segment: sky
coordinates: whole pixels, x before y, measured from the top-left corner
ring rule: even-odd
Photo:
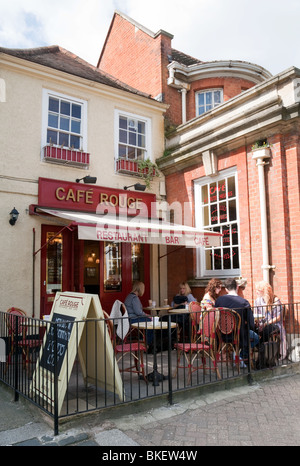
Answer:
[[[173,35],[172,47],[203,61],[228,60],[241,60],[262,66],[274,75],[294,66],[300,68],[300,46],[299,41],[300,0],[143,0],[0,0],[0,47],[17,48],[23,49],[43,46],[58,45],[77,55],[96,67],[115,10],[117,9],[156,34],[161,29]]]

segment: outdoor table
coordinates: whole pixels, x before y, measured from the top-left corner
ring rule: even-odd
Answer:
[[[178,327],[177,324],[172,322],[164,322],[160,321],[158,322],[152,321],[147,322],[138,322],[130,324],[133,328],[137,328],[143,332],[147,330],[153,330],[153,349],[154,347],[153,356],[153,372],[146,375],[148,381],[152,380],[154,386],[158,386],[160,381],[164,380],[166,377],[162,374],[158,372],[157,367],[156,341],[156,334],[155,330],[164,330]]]
[[[160,316],[164,315],[168,313],[168,311],[174,309],[170,306],[159,306],[153,307],[149,306],[145,308],[144,307],[144,311],[149,311],[151,312],[151,316]]]

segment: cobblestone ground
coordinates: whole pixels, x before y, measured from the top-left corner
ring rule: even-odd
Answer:
[[[126,434],[140,445],[149,446],[243,446],[300,446],[300,374],[289,377],[281,378],[261,383],[245,394],[231,396],[213,402],[199,401],[200,407],[195,403],[194,407],[182,413],[169,418],[146,423],[142,427],[132,429],[129,425]]]

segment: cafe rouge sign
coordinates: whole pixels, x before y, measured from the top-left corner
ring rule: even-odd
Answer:
[[[126,212],[133,215],[137,212],[147,217],[156,216],[155,207],[156,198],[154,194],[146,193],[136,193],[136,192],[78,183],[44,178],[39,178],[39,185],[38,202],[40,206],[77,211],[91,212],[96,213],[98,209],[104,210],[110,213]]]

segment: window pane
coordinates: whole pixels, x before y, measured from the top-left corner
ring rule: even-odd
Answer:
[[[207,206],[206,205],[203,209],[203,226],[208,226],[210,225],[209,212],[209,207]]]
[[[54,112],[59,113],[59,100],[57,99],[55,99],[51,97],[49,97],[49,111],[50,111]]]
[[[238,247],[236,247],[232,249],[233,261],[233,268],[236,269],[240,268],[239,259],[239,251]]]
[[[69,147],[69,136],[67,134],[63,133],[59,133],[59,144],[60,146]]]
[[[210,201],[211,203],[217,201],[217,185],[216,183],[212,183],[211,182],[209,191],[210,195]]]
[[[65,131],[69,131],[69,126],[70,122],[69,118],[67,118],[61,117],[60,122],[60,129],[64,130]]]
[[[70,144],[71,148],[76,149],[80,149],[80,137],[73,135],[71,135],[70,138]]]
[[[145,136],[139,135],[138,136],[138,146],[141,147],[145,147]]]
[[[211,215],[211,225],[217,224],[218,222],[218,208],[217,204],[215,204],[210,207]]]
[[[136,157],[136,153],[135,148],[129,147],[128,148],[128,159],[135,159]]]
[[[233,177],[229,177],[227,181],[228,187],[228,197],[235,197],[236,193],[235,192],[235,178]]]
[[[223,246],[227,246],[230,245],[230,238],[231,238],[230,234],[231,230],[231,226],[229,225],[227,225],[222,227],[223,241],[222,239]]]
[[[224,269],[231,269],[231,252],[230,248],[224,248],[223,251],[223,259]]]
[[[235,200],[231,200],[230,202],[229,200],[229,221],[233,221],[237,219],[236,205],[236,201]]]
[[[47,133],[47,144],[52,144],[56,145],[57,143],[57,134],[59,134],[55,131],[49,130],[48,128]]]
[[[215,91],[214,94],[214,102],[215,106],[220,104],[221,102],[221,92],[219,91]]]
[[[81,130],[81,123],[78,121],[72,120],[71,123],[71,132],[75,133],[80,134]]]
[[[120,117],[119,120],[119,127],[123,129],[126,129],[127,131],[127,119],[123,117]]]
[[[127,143],[127,132],[123,130],[120,130],[119,133],[119,142]]]
[[[225,201],[224,203],[220,203],[219,207],[220,211],[220,223],[223,223],[228,221],[227,218],[227,206]]]
[[[46,269],[46,290],[47,294],[51,294],[62,290],[62,265],[63,255],[62,257],[63,241],[62,234],[57,235],[56,233],[52,232],[47,232]]]
[[[205,256],[206,270],[213,270],[212,257],[212,250],[210,249],[205,251]]]
[[[207,204],[208,202],[208,187],[209,186],[205,185],[203,186],[202,187],[202,204]]]
[[[122,259],[121,248],[121,244],[117,243],[112,243],[104,242],[104,291],[122,291],[122,278],[121,269]]]
[[[60,109],[61,114],[66,115],[70,115],[70,102],[62,101],[61,102],[61,111]]]
[[[136,134],[131,132],[129,132],[129,144],[132,145],[137,145],[136,142]]]
[[[55,127],[53,128],[58,128],[58,115],[49,114],[48,117],[48,126]]]
[[[214,269],[217,270],[221,270],[222,268],[222,262],[221,249],[215,249],[214,252],[214,256],[213,254],[214,260]]]
[[[119,149],[118,156],[121,157],[126,157],[126,146],[120,145],[119,144]]]
[[[223,200],[226,199],[226,180],[223,180],[219,182],[218,185],[219,200]]]
[[[143,122],[139,121],[138,124],[138,132],[144,134],[145,134],[145,122]]]
[[[206,106],[212,106],[213,100],[212,96],[212,92],[208,92],[205,94],[206,98]]]
[[[76,118],[81,119],[81,106],[76,104],[72,104],[72,117]]]
[[[233,245],[237,245],[238,243],[238,226],[237,224],[233,224],[232,227],[232,243]]]
[[[204,106],[204,99],[205,95],[204,93],[200,93],[199,95],[198,93],[198,105],[200,106]]]
[[[132,281],[140,281],[144,282],[144,245],[142,244],[132,244],[131,247],[131,252],[132,274]]]

